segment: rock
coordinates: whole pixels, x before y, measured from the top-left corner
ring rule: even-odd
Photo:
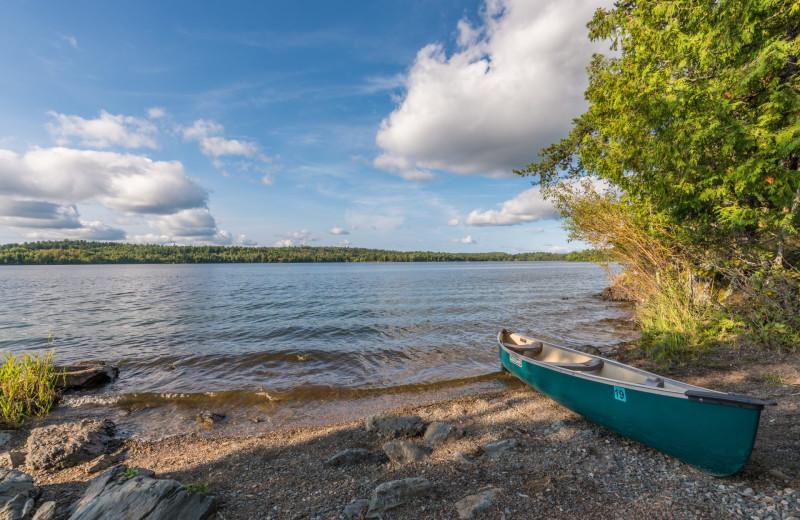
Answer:
[[[773,468],[769,470],[770,474],[775,477],[782,480],[787,481],[787,482],[791,480],[791,478],[780,470],[776,468]]]
[[[460,464],[469,465],[473,464],[473,463],[464,453],[460,452],[455,452],[453,455],[452,460]]]
[[[419,416],[380,415],[367,417],[366,422],[366,430],[377,434],[378,436],[392,439],[412,437],[421,435],[425,429],[425,425]]]
[[[114,462],[112,457],[108,454],[104,454],[91,461],[86,465],[85,470],[87,474],[95,473],[99,471],[103,471],[109,468]]]
[[[62,469],[67,468],[90,461],[105,453],[109,442],[114,433],[114,423],[107,420],[102,421],[85,419],[78,422],[47,426],[33,429],[28,437],[27,448],[26,466],[32,470],[55,469]]]
[[[386,455],[382,452],[378,451],[374,452],[366,449],[346,449],[336,454],[325,462],[325,465],[332,466],[346,466],[364,463],[382,463],[387,460]]]
[[[48,501],[41,505],[31,520],[53,520],[56,515],[56,503],[53,501]]]
[[[509,438],[511,439],[496,440],[483,445],[481,449],[488,458],[497,458],[505,456],[518,449],[520,445],[520,440],[513,438]]]
[[[427,479],[414,477],[405,479],[392,481],[384,483],[376,487],[371,498],[366,518],[378,518],[386,511],[390,509],[404,504],[412,500],[417,497],[428,496],[431,490],[431,483]]]
[[[126,468],[120,464],[109,469],[91,481],[83,497],[72,506],[72,513],[68,520],[97,520],[113,518],[124,518],[130,520],[204,520],[213,518],[216,512],[216,499],[199,491],[190,492],[180,483],[174,480],[156,479],[145,475],[146,470],[138,470],[138,475],[125,479]]]
[[[64,366],[55,366],[56,371],[64,371],[64,376],[57,379],[56,386],[64,390],[75,389],[84,389],[96,387],[112,381],[118,376],[119,371],[116,366],[108,365],[103,361],[83,361]]]
[[[398,464],[404,464],[421,461],[428,457],[428,451],[420,445],[412,444],[403,440],[395,440],[383,444],[382,448],[390,460]]]
[[[24,451],[16,450],[12,451],[0,453],[0,467],[3,467],[11,469],[17,469],[25,464],[26,453]]]
[[[23,495],[19,494],[4,503],[0,507],[0,520],[25,520],[29,518],[34,506],[34,500]]]
[[[2,446],[8,442],[13,436],[13,431],[11,430],[0,430],[0,446]]]
[[[467,496],[455,504],[456,509],[460,519],[465,520],[473,519],[481,513],[489,510],[496,495],[499,490],[494,487],[476,494]]]
[[[424,436],[425,442],[433,446],[437,446],[453,440],[459,439],[467,435],[464,429],[446,423],[434,422],[427,426]]]
[[[634,302],[636,301],[629,289],[625,287],[621,280],[617,279],[613,284],[607,287],[601,292],[600,296],[602,300],[606,301],[629,302]]]
[[[363,515],[367,510],[369,506],[370,502],[368,499],[358,499],[353,502],[346,507],[343,512],[344,517],[348,519],[359,519],[363,518]]]
[[[33,478],[29,475],[16,470],[0,468],[0,519],[5,520],[20,520],[29,518],[31,512],[34,506],[34,501],[39,495],[41,491],[39,487],[33,485]]]
[[[227,417],[224,415],[211,412],[207,411],[204,411],[199,413],[196,417],[196,421],[202,425],[207,427],[211,427],[223,421]]]

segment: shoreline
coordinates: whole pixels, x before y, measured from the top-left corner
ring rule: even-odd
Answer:
[[[369,499],[377,484],[417,476],[431,481],[433,494],[387,512],[386,519],[459,518],[454,505],[465,497],[490,488],[496,490],[491,506],[478,518],[629,518],[646,515],[650,518],[800,518],[800,361],[793,354],[767,354],[753,362],[745,352],[731,357],[706,360],[706,365],[684,367],[669,375],[702,386],[775,399],[779,405],[764,410],[754,450],[746,466],[735,475],[722,478],[710,477],[679,461],[595,425],[541,395],[510,376],[499,378],[507,387],[467,391],[462,395],[405,404],[381,412],[420,416],[425,423],[447,422],[467,431],[466,437],[432,448],[426,460],[402,465],[391,462],[330,468],[324,463],[340,450],[358,448],[377,451],[386,441],[365,430],[363,418],[333,421],[323,425],[299,427],[288,423],[273,431],[242,435],[226,432],[224,425],[212,436],[189,432],[150,441],[117,437],[111,456],[124,465],[151,469],[161,478],[172,478],[184,483],[203,482],[220,503],[217,518],[302,518],[343,519],[346,507],[358,499]],[[63,510],[82,495],[93,475],[81,466],[54,472],[33,472],[36,484],[44,487],[44,496]],[[520,448],[501,460],[487,457],[480,447],[489,442],[516,438]],[[422,438],[409,439],[410,443],[424,446]],[[363,408],[363,416],[374,410]]]

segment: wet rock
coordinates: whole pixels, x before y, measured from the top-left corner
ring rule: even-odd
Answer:
[[[630,302],[634,302],[636,301],[629,289],[624,286],[620,280],[617,280],[611,285],[605,288],[600,294],[601,299],[605,301]]]
[[[366,518],[376,518],[381,517],[384,512],[390,509],[404,504],[418,497],[428,496],[431,491],[431,482],[424,478],[413,477],[405,479],[392,481],[384,483],[376,487],[371,498]]]
[[[446,423],[434,422],[427,426],[424,436],[425,442],[433,446],[437,446],[453,440],[457,440],[466,436],[466,431],[463,429]]]
[[[372,451],[358,448],[356,449],[346,449],[336,454],[326,461],[325,465],[337,467],[338,466],[346,466],[364,463],[382,463],[387,460],[386,456],[383,452],[377,451]]]
[[[455,504],[456,509],[460,519],[465,520],[473,519],[478,517],[480,513],[486,512],[490,509],[495,497],[499,490],[496,488],[490,488],[479,493],[467,496]]]
[[[64,469],[93,460],[106,452],[108,444],[114,434],[115,423],[107,420],[102,421],[85,419],[77,422],[47,426],[33,429],[28,437],[27,448],[26,466],[32,470],[55,469]]]
[[[506,456],[519,449],[521,444],[519,440],[514,438],[506,439],[493,441],[483,445],[481,449],[485,455],[490,458],[498,458]]]
[[[413,444],[403,440],[395,440],[383,444],[382,448],[390,460],[398,464],[405,464],[424,460],[428,455],[428,451],[420,445]]]
[[[56,503],[53,501],[48,501],[41,505],[31,520],[53,520],[56,515]]]
[[[139,470],[137,475],[130,478],[125,478],[126,469],[122,464],[111,468],[92,480],[84,496],[72,506],[72,513],[68,520],[96,520],[112,518],[125,518],[131,520],[204,520],[213,518],[216,511],[216,498],[199,491],[190,492],[180,483],[174,480],[156,479],[145,475],[145,471]]]
[[[0,453],[0,467],[12,469],[16,469],[20,467],[25,465],[26,452],[18,450]]]
[[[5,520],[20,520],[29,518],[34,506],[34,501],[39,495],[41,491],[38,487],[33,485],[33,478],[29,475],[13,469],[4,469],[0,468],[0,519]]]
[[[99,471],[103,471],[109,468],[114,462],[112,457],[108,454],[104,454],[91,461],[86,465],[85,470],[87,474],[95,473]]]
[[[221,422],[227,417],[223,414],[219,414],[207,411],[204,411],[199,413],[196,417],[196,421],[200,424],[206,427],[212,427]]]
[[[58,377],[56,386],[64,390],[75,389],[84,389],[93,388],[110,382],[118,377],[119,371],[117,367],[112,365],[108,365],[103,361],[83,361],[64,366],[55,366],[57,372],[63,371],[63,377]]]
[[[351,503],[344,509],[343,514],[346,519],[361,519],[368,509],[370,502],[368,499],[358,499]]]
[[[376,415],[378,416],[371,416],[366,418],[366,430],[379,436],[392,439],[414,437],[422,434],[425,429],[425,424],[419,416]]]

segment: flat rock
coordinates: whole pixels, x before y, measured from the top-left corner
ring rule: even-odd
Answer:
[[[350,504],[344,509],[343,514],[346,519],[359,519],[363,518],[363,513],[365,513],[369,506],[370,501],[367,499],[358,499]]]
[[[480,513],[486,512],[490,509],[496,495],[499,490],[494,487],[476,494],[467,496],[456,503],[455,506],[460,519],[465,520],[474,519],[478,517]]]
[[[424,437],[425,442],[433,446],[437,446],[453,440],[456,440],[465,437],[467,432],[463,429],[447,423],[435,422],[429,424],[425,432]]]
[[[117,367],[112,365],[108,365],[103,361],[83,361],[64,366],[55,366],[56,371],[63,371],[64,376],[58,378],[56,386],[64,390],[75,389],[86,389],[96,387],[110,382],[118,377],[119,371]]]
[[[114,423],[107,420],[102,421],[85,419],[77,422],[47,426],[33,429],[28,438],[26,464],[27,468],[32,470],[59,469],[67,468],[93,460],[105,453],[109,442],[114,433]]]
[[[21,520],[29,518],[34,506],[34,501],[39,495],[41,491],[39,487],[34,486],[32,477],[22,472],[11,469],[0,468],[0,520]]]
[[[366,450],[367,449],[354,448],[356,449],[346,449],[336,454],[326,461],[325,465],[337,467],[338,466],[346,466],[364,463],[382,463],[386,461],[387,457],[383,452]]]
[[[419,445],[413,444],[403,440],[394,440],[383,444],[382,448],[390,460],[398,464],[404,464],[422,461],[428,457],[428,450]]]
[[[390,509],[404,504],[418,497],[428,496],[431,491],[431,482],[424,478],[415,477],[387,482],[377,486],[373,492],[366,518],[377,518],[382,516],[384,512]]]
[[[48,501],[41,505],[31,520],[53,520],[56,515],[56,503],[53,501]]]
[[[379,436],[392,439],[414,437],[422,434],[425,429],[425,425],[420,416],[377,415],[366,418],[366,430]]]
[[[145,470],[139,470],[138,475],[125,479],[126,469],[122,464],[111,468],[92,480],[84,496],[72,506],[70,520],[97,520],[115,518],[123,518],[129,520],[206,520],[214,517],[217,505],[215,498],[199,491],[191,492],[176,480],[156,479],[145,475]]]
[[[519,449],[521,442],[517,439],[512,438],[508,439],[505,439],[493,441],[483,445],[481,449],[486,456],[490,458],[497,458],[506,456]]]

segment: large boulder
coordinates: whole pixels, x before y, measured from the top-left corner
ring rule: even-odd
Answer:
[[[128,520],[206,520],[214,517],[217,505],[216,498],[199,491],[191,491],[175,480],[157,479],[145,475],[146,471],[129,470],[121,464],[109,469],[91,481],[85,495],[72,506],[70,520],[97,520],[117,518],[124,518]]]
[[[605,301],[628,302],[635,302],[636,300],[630,290],[624,285],[620,279],[618,279],[611,285],[605,288],[600,294],[601,299]]]
[[[29,518],[33,510],[34,504],[34,500],[39,496],[41,489],[33,485],[33,478],[29,475],[16,470],[0,468],[0,520],[21,520]]]
[[[57,373],[63,373],[63,377],[59,376],[55,385],[63,390],[76,389],[84,389],[91,388],[105,384],[114,380],[120,372],[116,366],[108,365],[103,361],[83,361],[64,366],[55,366]]]
[[[105,453],[114,431],[115,426],[113,422],[106,420],[95,420],[85,419],[77,422],[53,425],[33,429],[28,437],[26,465],[29,470],[62,469],[72,467],[95,459]]]

